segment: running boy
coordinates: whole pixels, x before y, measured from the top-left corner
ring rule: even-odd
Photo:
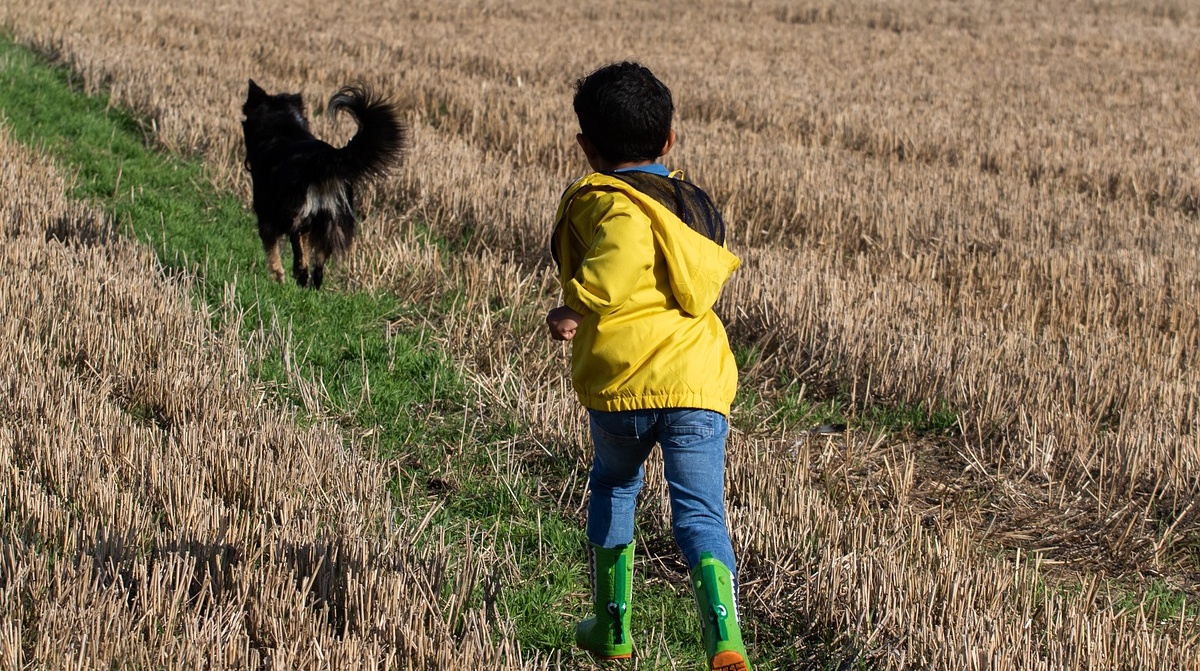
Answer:
[[[605,66],[577,82],[573,104],[581,129],[576,138],[594,172],[575,182],[561,197],[550,247],[558,265],[564,305],[550,311],[546,319],[552,339],[572,341],[572,382],[579,399],[588,410],[594,450],[587,524],[593,583],[593,616],[577,625],[576,644],[601,660],[628,658],[632,653],[629,606],[632,587],[635,501],[643,482],[643,464],[655,444],[660,445],[669,489],[674,537],[688,564],[702,625],[703,640],[711,670],[748,671],[749,666],[737,619],[735,558],[726,524],[723,492],[728,412],[736,391],[737,369],[722,322],[711,309],[727,279],[741,262],[724,248],[724,223],[707,194],[655,161],[669,152],[677,139],[671,125],[674,110],[670,90],[642,65],[626,62]]]

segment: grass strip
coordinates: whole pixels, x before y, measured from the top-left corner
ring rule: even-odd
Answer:
[[[265,277],[263,254],[250,213],[234,196],[211,188],[200,165],[150,149],[144,127],[133,114],[109,106],[105,97],[80,95],[65,68],[48,67],[32,53],[7,41],[0,43],[0,56],[6,75],[0,79],[0,109],[14,138],[26,144],[42,146],[76,173],[71,197],[101,205],[124,232],[151,245],[168,271],[186,271],[200,276],[197,288],[207,306],[218,307],[227,302],[226,291],[232,289],[233,306],[241,313],[247,334],[263,325],[289,330],[300,357],[290,364],[311,379],[322,379],[335,413],[352,416],[365,427],[379,427],[386,436],[405,436],[427,425],[428,411],[414,418],[414,404],[428,405],[440,400],[453,404],[461,400],[462,385],[447,355],[419,342],[420,333],[387,333],[386,325],[407,308],[392,296],[303,290],[289,283],[273,283]],[[282,353],[274,353],[263,364],[260,375],[286,395],[294,394]],[[395,439],[384,441],[384,448],[396,449]]]

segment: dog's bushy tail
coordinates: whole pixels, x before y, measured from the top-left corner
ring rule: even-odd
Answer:
[[[408,140],[406,128],[399,118],[396,108],[386,99],[365,86],[346,86],[330,98],[328,105],[328,114],[335,116],[344,109],[354,116],[359,128],[357,132],[346,145],[334,154],[334,167],[340,176],[352,180],[359,177],[373,178],[383,176],[388,169],[402,160]]]

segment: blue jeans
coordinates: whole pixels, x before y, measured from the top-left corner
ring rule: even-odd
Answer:
[[[610,549],[633,541],[636,499],[643,485],[644,463],[656,443],[661,446],[666,480],[669,490],[674,538],[690,567],[697,566],[702,552],[710,552],[736,575],[735,558],[726,524],[724,499],[725,445],[728,429],[726,417],[714,411],[694,409],[664,409],[615,412],[589,411],[594,454],[590,480],[591,495],[588,508],[587,535],[590,543]]]

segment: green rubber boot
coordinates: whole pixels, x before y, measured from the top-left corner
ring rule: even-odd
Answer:
[[[692,583],[701,619],[702,636],[711,671],[747,671],[751,669],[741,635],[733,589],[734,578],[731,572],[720,560],[714,558],[710,552],[701,553],[700,563],[691,571]]]
[[[610,549],[590,545],[593,591],[593,616],[579,623],[576,630],[576,643],[578,647],[590,653],[593,658],[602,661],[631,658],[633,646],[629,631],[630,619],[629,606],[632,586],[634,546],[633,542],[625,546]]]

